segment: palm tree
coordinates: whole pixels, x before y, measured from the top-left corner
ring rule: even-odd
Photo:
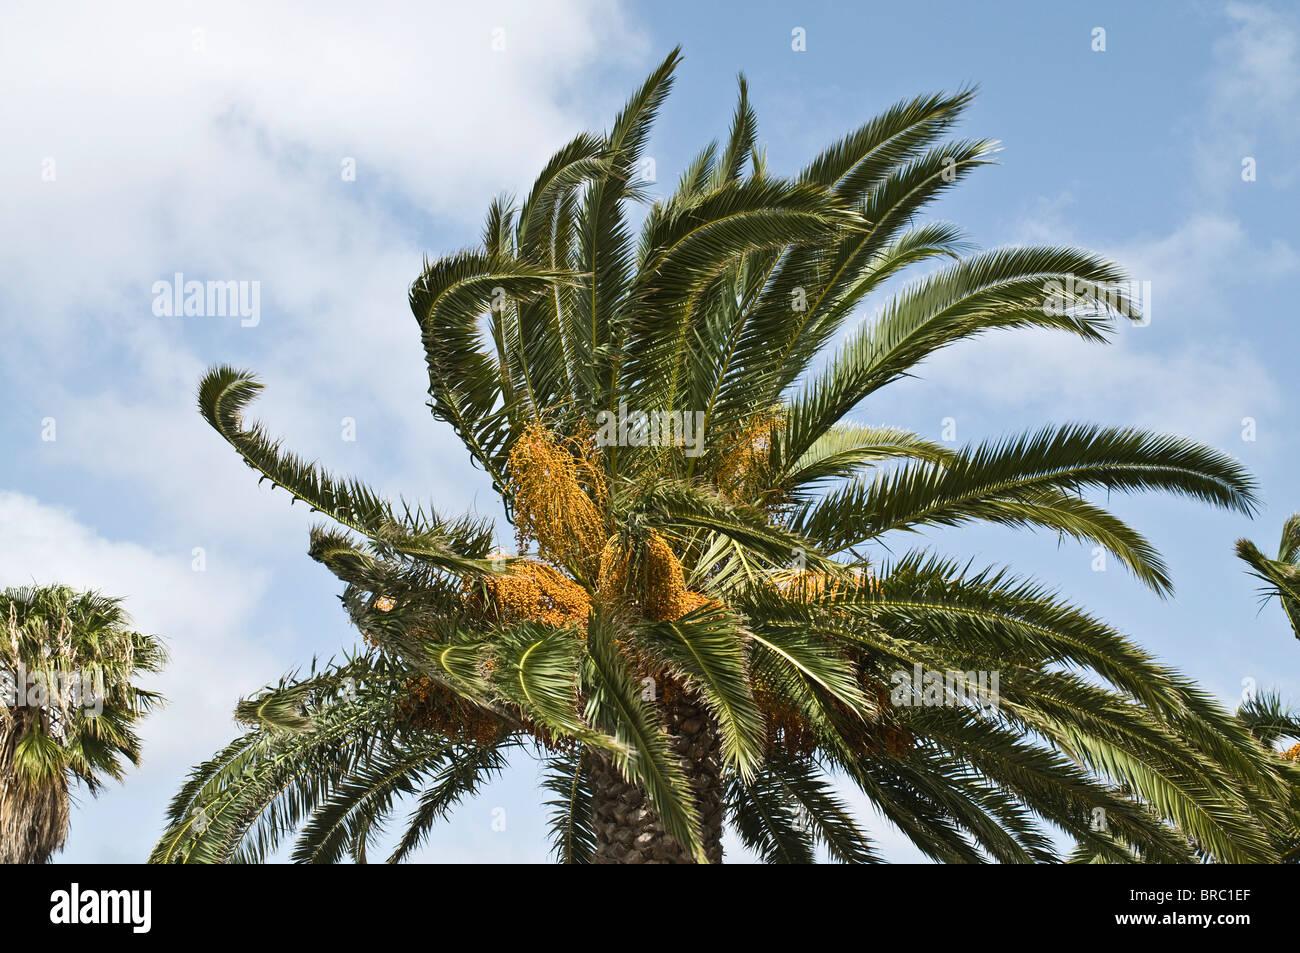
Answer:
[[[1280,745],[1300,738],[1300,715],[1275,692],[1256,694],[1252,692],[1244,697],[1236,712],[1236,717],[1264,751],[1279,759],[1278,770],[1290,786],[1290,825],[1269,830],[1279,861],[1287,863],[1300,862],[1300,768],[1300,743],[1294,743],[1280,749]],[[1295,514],[1285,522],[1278,559],[1267,559],[1250,540],[1239,539],[1235,548],[1237,555],[1251,567],[1255,575],[1266,583],[1264,590],[1266,599],[1277,595],[1294,629],[1298,620],[1296,596],[1300,591],[1295,567],[1300,545],[1300,514]],[[1108,860],[1085,845],[1077,845],[1071,860],[1078,862],[1099,863]],[[1203,852],[1198,852],[1202,860],[1209,857]],[[1300,628],[1295,629],[1300,638]]]
[[[70,789],[79,781],[94,795],[105,777],[124,779],[124,760],[139,765],[140,743],[134,729],[137,722],[161,702],[161,695],[132,684],[138,675],[160,671],[167,658],[159,639],[133,631],[119,600],[62,586],[11,588],[0,591],[0,619],[5,627],[0,643],[0,823],[0,863],[45,863],[62,848],[68,834]]]
[[[1300,512],[1288,518],[1284,524],[1277,556],[1272,559],[1265,556],[1253,542],[1243,538],[1236,542],[1236,554],[1251,567],[1253,574],[1264,583],[1263,592],[1266,599],[1277,597],[1296,637],[1300,640]]]
[[[1300,730],[1300,713],[1288,706],[1276,692],[1249,696],[1237,710],[1237,717],[1247,728],[1263,749],[1279,759],[1279,770],[1290,786],[1290,824],[1274,828],[1270,831],[1280,863],[1300,863],[1300,788]],[[1279,743],[1287,746],[1280,749]]]
[[[1251,567],[1252,573],[1264,583],[1263,590],[1266,599],[1277,597],[1296,637],[1300,639],[1300,512],[1285,520],[1276,559],[1268,559],[1249,539],[1239,539],[1236,545],[1236,554]],[[1279,742],[1294,742],[1279,754],[1291,783],[1293,803],[1300,806],[1300,714],[1285,704],[1278,694],[1267,693],[1247,698],[1238,709],[1237,715],[1265,749],[1271,752],[1278,748]],[[1291,826],[1274,832],[1278,853],[1285,862],[1300,863],[1300,826],[1293,822]]]
[[[1230,457],[1176,436],[1075,423],[953,450],[899,429],[855,423],[851,411],[939,349],[994,329],[1046,328],[1100,343],[1133,309],[1115,290],[1123,271],[1092,253],[1060,247],[1010,248],[970,255],[956,226],[916,221],[930,201],[992,159],[993,141],[945,138],[972,97],[970,90],[903,101],[831,145],[792,180],[768,172],[743,76],[731,131],[692,160],[672,194],[649,205],[636,237],[629,211],[648,191],[636,173],[679,58],[675,50],[636,92],[605,135],[580,134],[552,157],[522,204],[499,198],[490,206],[481,246],[429,262],[409,291],[429,370],[429,406],[491,480],[516,531],[516,553],[498,551],[490,524],[385,500],[356,480],[341,480],[287,451],[244,412],[262,385],[248,372],[217,366],[200,384],[200,412],[255,470],[337,524],[314,529],[309,552],[347,584],[342,600],[367,647],[338,663],[286,678],[238,705],[249,730],[196,770],[174,800],[153,861],[262,861],[296,830],[295,861],[363,860],[402,800],[415,802],[390,860],[407,858],[436,824],[521,749],[545,760],[555,855],[563,862],[719,862],[725,822],[766,861],[876,861],[877,853],[839,790],[849,783],[933,859],[952,861],[1054,861],[1053,826],[1111,858],[1194,859],[1193,845],[1225,861],[1273,860],[1267,829],[1282,814],[1283,782],[1249,733],[1205,693],[1088,613],[1002,568],[974,569],[919,549],[883,559],[885,536],[980,521],[1039,529],[1104,547],[1157,594],[1170,592],[1169,573],[1151,543],[1084,493],[1160,490],[1246,513],[1255,506],[1252,478]],[[942,262],[842,337],[847,321],[875,289],[910,266]],[[989,678],[973,697],[940,674]]]

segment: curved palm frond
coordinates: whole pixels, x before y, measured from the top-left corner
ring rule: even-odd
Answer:
[[[1296,636],[1300,639],[1300,514],[1294,514],[1285,522],[1277,558],[1273,559],[1266,557],[1250,540],[1240,539],[1236,545],[1236,555],[1250,566],[1254,575],[1264,583],[1263,592],[1267,598],[1277,597]]]

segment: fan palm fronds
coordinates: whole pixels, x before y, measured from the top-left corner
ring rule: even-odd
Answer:
[[[134,729],[140,720],[163,702],[160,694],[137,685],[138,676],[159,672],[166,662],[166,652],[158,638],[135,631],[119,600],[58,585],[0,590],[0,863],[44,863],[61,849],[68,833],[70,792],[77,784],[96,794],[106,778],[122,781],[127,766],[140,763],[140,740]]]

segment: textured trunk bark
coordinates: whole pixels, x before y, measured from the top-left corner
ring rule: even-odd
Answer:
[[[694,863],[691,853],[667,832],[640,789],[626,782],[613,764],[597,757],[591,771],[592,799],[592,820],[597,842],[591,863],[617,864]],[[722,863],[723,806],[721,744],[716,730],[703,707],[682,695],[664,704],[667,727],[692,787],[700,815],[704,849],[710,863]]]

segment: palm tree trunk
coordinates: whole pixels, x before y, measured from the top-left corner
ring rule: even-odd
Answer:
[[[9,723],[0,729],[0,864],[47,863],[65,844],[69,827],[69,796],[66,777],[61,773],[51,782],[44,784],[28,784],[15,776],[14,759],[18,742],[25,730],[25,722],[11,713]]]
[[[619,864],[694,863],[691,853],[667,832],[640,789],[628,783],[614,765],[603,758],[595,758],[591,773],[592,799],[591,813],[596,842],[592,864]],[[700,815],[704,850],[710,863],[722,863],[723,782],[720,738],[705,709],[693,700],[680,696],[664,705],[667,727],[691,784]]]

